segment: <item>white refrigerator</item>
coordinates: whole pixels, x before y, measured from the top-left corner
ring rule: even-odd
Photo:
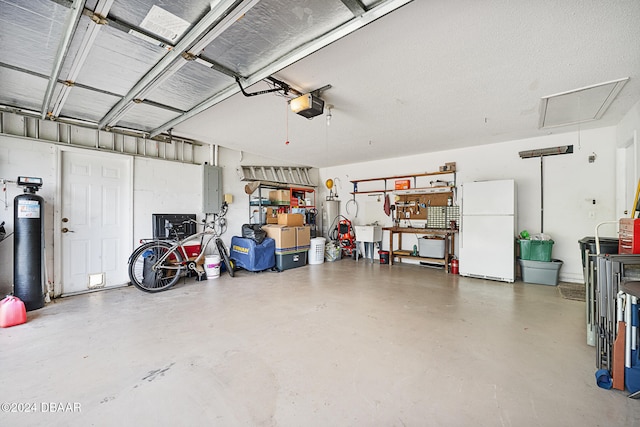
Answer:
[[[459,274],[465,276],[509,282],[514,282],[515,276],[516,194],[515,180],[497,180],[464,183],[461,187],[461,221],[459,255]]]

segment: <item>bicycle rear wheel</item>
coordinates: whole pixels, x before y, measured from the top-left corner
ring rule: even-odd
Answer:
[[[235,271],[235,264],[230,258],[226,246],[223,241],[218,237],[215,242],[217,248],[220,255],[222,259],[225,264],[227,271],[231,277],[234,277]]]
[[[139,289],[146,292],[158,292],[166,290],[173,286],[179,279],[184,268],[183,263],[183,258],[178,250],[172,250],[172,245],[166,242],[154,241],[145,244],[136,249],[130,257],[128,272],[131,283]],[[161,257],[171,250],[171,253],[154,271],[153,267]]]

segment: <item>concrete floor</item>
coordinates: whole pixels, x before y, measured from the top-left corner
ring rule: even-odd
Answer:
[[[640,426],[640,401],[627,398],[627,392],[600,389],[595,385],[595,349],[586,345],[584,303],[562,298],[556,287],[520,283],[510,284],[448,275],[440,270],[411,265],[388,266],[348,259],[303,267],[279,273],[240,271],[234,279],[224,273],[220,278],[199,283],[189,278],[167,292],[150,295],[129,287],[61,299],[29,314],[27,324],[0,330],[1,402],[13,403],[9,410],[35,413],[0,412],[1,426],[175,425],[248,426]]]

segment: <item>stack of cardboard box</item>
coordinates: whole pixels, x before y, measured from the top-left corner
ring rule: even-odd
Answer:
[[[278,224],[266,224],[262,228],[267,234],[267,236],[275,240],[276,266],[279,271],[306,265],[307,261],[307,253],[310,246],[310,227],[304,225],[304,215],[300,214],[278,214]]]

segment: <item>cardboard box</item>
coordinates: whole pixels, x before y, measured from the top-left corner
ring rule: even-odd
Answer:
[[[405,190],[410,188],[410,180],[396,180],[395,183],[395,190]]]
[[[310,226],[297,226],[299,227],[294,227],[296,231],[296,250],[299,251],[308,250],[310,247]]]
[[[261,227],[267,234],[267,236],[275,240],[275,247],[276,245],[275,253],[280,253],[296,251],[296,232],[295,228],[281,225],[273,225],[269,224]]]
[[[296,213],[297,214],[278,214],[278,225],[283,225],[295,227],[296,226],[302,226],[304,223],[304,215]]]
[[[269,200],[273,202],[285,202],[289,205],[290,199],[290,191],[288,190],[271,190],[269,193]]]
[[[266,223],[269,224],[277,224],[278,222],[278,214],[276,209],[270,207],[266,209]]]
[[[456,170],[456,163],[454,162],[446,162],[444,166],[440,166],[439,169],[440,172],[455,172]]]

